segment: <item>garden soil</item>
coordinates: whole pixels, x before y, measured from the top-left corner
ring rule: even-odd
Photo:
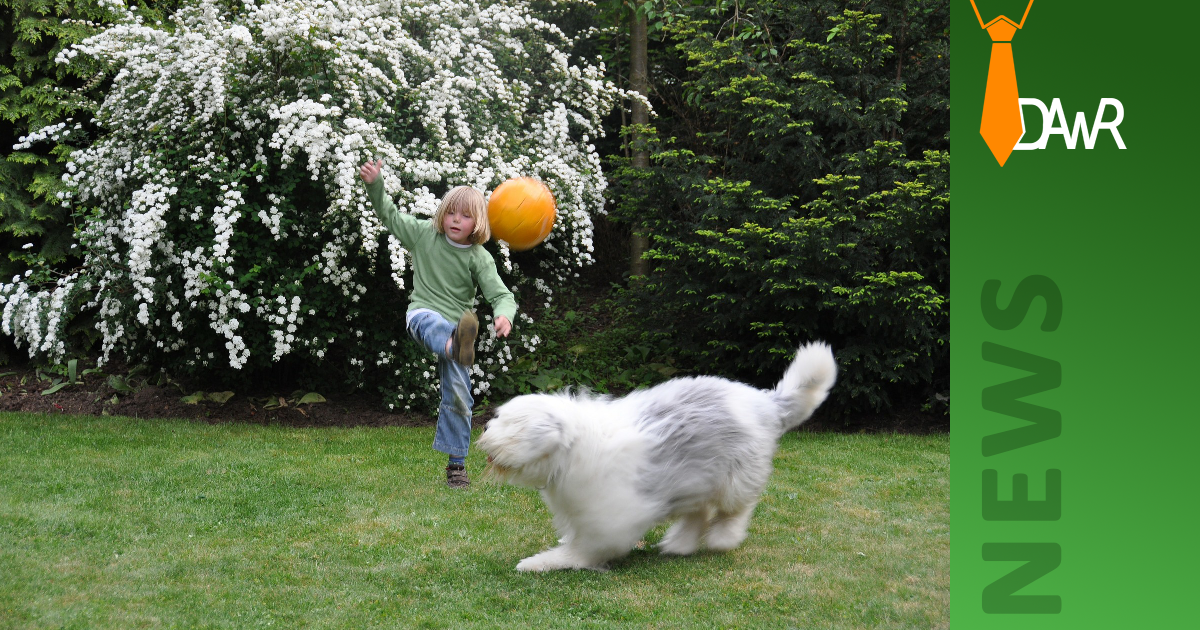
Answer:
[[[423,415],[391,413],[385,410],[380,397],[359,393],[338,396],[320,392],[325,402],[302,402],[304,391],[284,391],[236,392],[226,402],[218,402],[207,397],[195,401],[194,391],[174,383],[153,384],[147,379],[119,374],[115,384],[108,374],[91,374],[81,377],[79,384],[69,385],[47,394],[60,375],[43,374],[34,368],[0,366],[0,411],[17,411],[53,414],[117,415],[146,419],[163,418],[189,419],[214,423],[235,422],[310,427],[333,426],[416,426],[433,424],[433,419]],[[476,418],[477,424],[484,422],[483,415]]]
[[[362,392],[343,394],[320,392],[326,402],[302,403],[304,391],[285,388],[246,393],[237,392],[223,403],[208,399],[195,400],[191,388],[172,383],[156,385],[143,378],[123,376],[115,389],[107,374],[82,376],[80,384],[65,386],[49,394],[42,393],[52,388],[57,375],[44,374],[32,367],[0,366],[0,410],[54,414],[117,415],[147,419],[187,419],[212,423],[234,423],[271,424],[300,427],[339,427],[432,426],[437,419],[421,414],[391,412],[385,409],[381,396]],[[918,434],[949,432],[949,418],[917,413],[896,413],[842,420],[824,419],[819,412],[799,429],[804,432],[874,433],[887,432]],[[477,407],[473,423],[477,429],[494,416],[495,407]]]

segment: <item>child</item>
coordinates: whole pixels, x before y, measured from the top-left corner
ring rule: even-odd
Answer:
[[[433,448],[448,454],[447,485],[455,489],[470,486],[464,463],[470,441],[472,399],[469,369],[473,363],[478,320],[471,308],[478,288],[493,308],[496,333],[503,338],[510,333],[517,307],[513,295],[499,277],[494,259],[481,245],[491,238],[486,205],[481,192],[466,186],[456,187],[446,194],[432,220],[424,220],[399,212],[385,192],[380,172],[382,162],[367,162],[360,167],[360,176],[366,184],[369,197],[381,221],[412,255],[414,272],[413,287],[405,322],[410,336],[437,355],[442,394]]]

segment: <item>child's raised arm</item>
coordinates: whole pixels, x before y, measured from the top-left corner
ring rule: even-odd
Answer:
[[[369,185],[375,182],[379,175],[383,163],[381,159],[376,161],[371,161],[369,160],[360,167],[359,173],[362,180]]]
[[[360,177],[366,185],[368,196],[377,215],[388,230],[407,248],[411,249],[418,234],[428,225],[428,221],[422,221],[408,214],[399,212],[391,198],[386,194],[381,169],[383,165],[383,160],[368,161],[361,166],[359,171]]]

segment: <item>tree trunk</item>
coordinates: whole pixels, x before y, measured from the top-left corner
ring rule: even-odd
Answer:
[[[630,28],[631,46],[630,89],[648,98],[649,84],[647,65],[647,50],[648,34],[646,13],[635,6]],[[644,255],[649,248],[649,234],[645,228],[635,227],[631,239],[630,278],[646,277],[647,273],[647,266]],[[649,168],[649,158],[647,148],[641,133],[636,130],[632,135],[631,142],[633,150],[632,163],[635,168]],[[631,110],[633,125],[649,125],[648,108],[641,101],[633,100]]]

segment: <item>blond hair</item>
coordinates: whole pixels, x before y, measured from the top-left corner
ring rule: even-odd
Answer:
[[[488,220],[487,205],[482,193],[470,186],[459,186],[450,190],[443,198],[433,218],[434,226],[438,233],[444,234],[444,218],[449,211],[454,210],[475,220],[475,226],[468,240],[473,244],[482,244],[487,242],[491,237],[490,225]]]

